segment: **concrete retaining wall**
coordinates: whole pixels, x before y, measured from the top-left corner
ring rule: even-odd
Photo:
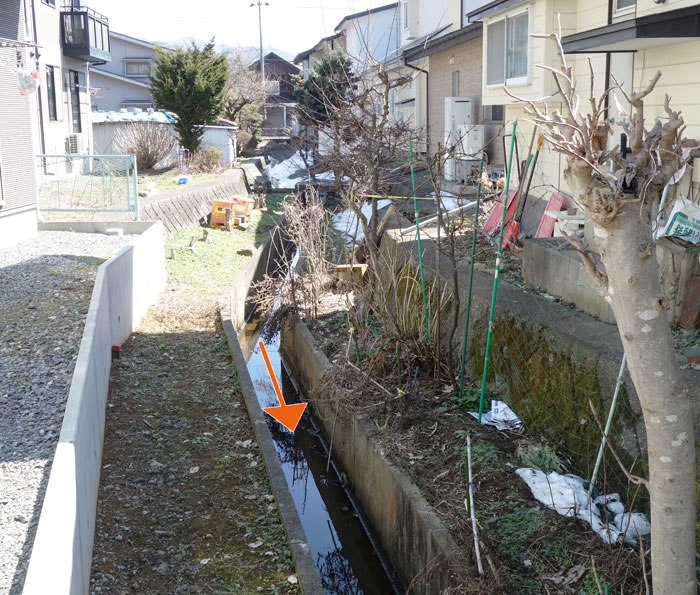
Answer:
[[[54,457],[23,591],[27,595],[82,595],[88,593],[104,431],[105,411],[111,363],[111,345],[123,343],[129,336],[146,310],[165,286],[164,231],[161,222],[147,224],[147,229],[128,246],[99,267],[72,380],[58,444]],[[108,227],[120,227],[121,223],[107,224]]]
[[[410,479],[382,456],[380,448],[373,438],[373,423],[367,418],[357,414],[350,416],[340,410],[334,432],[333,451],[340,461],[354,491],[403,583],[412,585],[414,592],[427,595],[442,594],[447,588],[456,586],[451,580],[449,569],[454,557],[455,546],[441,522]],[[306,325],[288,318],[282,328],[280,351],[294,378],[301,386],[327,436],[331,435],[335,412],[333,401],[338,395],[329,395],[325,389],[324,400],[314,398],[313,389],[328,364],[327,357],[316,348]]]
[[[190,227],[206,220],[210,213],[213,200],[229,200],[233,194],[248,196],[245,173],[240,169],[230,169],[215,180],[192,185],[186,185],[142,201],[140,208],[140,217],[144,220],[157,220],[162,221],[167,234],[171,235],[180,229]]]
[[[238,332],[244,324],[250,310],[247,299],[252,281],[261,279],[266,273],[275,271],[279,255],[285,246],[282,230],[284,223],[280,222],[265,242],[259,247],[243,269],[236,276],[227,295],[220,302],[220,314],[246,407],[269,475],[271,485],[290,544],[302,591],[309,595],[324,595],[321,579],[295,506],[269,429],[259,404],[256,391],[247,368],[247,363],[238,338]]]

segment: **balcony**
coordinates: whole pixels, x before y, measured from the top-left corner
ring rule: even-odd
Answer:
[[[89,62],[96,62],[111,61],[108,18],[87,7],[80,6],[77,2],[71,5],[64,6],[61,11],[61,36],[64,55],[72,57]]]

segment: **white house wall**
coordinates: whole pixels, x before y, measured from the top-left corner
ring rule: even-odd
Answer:
[[[135,102],[142,101],[145,105],[153,102],[149,88],[144,87],[103,75],[98,71],[94,69],[91,72],[91,86],[93,89],[92,105],[95,110],[102,111],[119,111],[125,102]]]
[[[150,90],[136,83],[150,84],[147,76],[133,77],[126,77],[125,59],[143,58],[152,60],[151,64],[155,65],[156,55],[155,48],[148,42],[137,40],[132,41],[121,35],[111,33],[110,38],[110,49],[112,61],[92,69],[91,74],[92,81],[91,86],[98,88],[93,95],[92,102],[94,109],[102,111],[117,111],[122,107],[124,102],[130,102],[141,101],[148,104],[153,102]],[[105,71],[130,80],[120,80],[102,75],[99,71]]]
[[[385,10],[358,17],[349,22],[346,32],[346,50],[349,56],[353,59],[356,70],[362,72],[365,66],[375,63],[383,63],[397,58],[398,42],[398,9]]]
[[[18,77],[14,67],[17,57],[17,50],[13,48],[0,48],[0,135],[0,192],[2,196],[0,203],[0,249],[37,234],[37,199],[36,195],[34,150],[31,113],[36,109],[35,94],[29,97],[19,94]],[[19,41],[27,39],[23,9],[24,3],[19,0],[0,0],[0,14],[4,15],[0,27],[0,36]],[[29,50],[20,50],[26,60],[25,65],[29,65]]]

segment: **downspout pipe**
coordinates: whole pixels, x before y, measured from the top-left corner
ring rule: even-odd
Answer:
[[[423,68],[418,67],[413,65],[409,63],[403,55],[399,55],[399,65],[404,66],[425,74],[426,76],[426,140],[430,138],[429,112],[428,108],[430,96],[429,91],[429,71]],[[429,148],[429,144],[430,143],[426,142],[427,148]]]
[[[42,103],[41,85],[38,86],[37,93],[37,101],[39,121],[39,126],[41,149],[40,154],[46,154],[46,149],[44,129],[44,119]],[[34,43],[38,45],[34,48],[36,69],[39,74],[40,68],[38,41],[37,23],[35,9],[35,4],[36,0],[31,0],[32,23]]]

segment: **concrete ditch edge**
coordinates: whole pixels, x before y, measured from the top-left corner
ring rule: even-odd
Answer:
[[[340,414],[337,419],[334,435],[333,451],[340,461],[354,491],[402,581],[417,592],[427,595],[439,595],[447,588],[457,586],[449,570],[455,563],[456,546],[442,523],[410,478],[384,457],[382,449],[372,436],[373,425],[367,417],[358,414],[346,415]],[[295,380],[300,383],[317,419],[328,437],[336,413],[329,400],[320,401],[314,398],[313,389],[328,364],[326,356],[316,348],[310,332],[304,323],[288,318],[283,325],[280,340],[280,351]]]
[[[58,442],[41,511],[23,590],[23,595],[83,595],[88,594],[104,433],[105,409],[109,385],[112,345],[121,344],[128,338],[149,306],[165,287],[164,231],[161,222],[153,222],[130,244],[99,266],[70,387]]]
[[[276,263],[270,256],[276,244],[282,240],[278,225],[269,237],[257,250],[244,269],[239,272],[231,286],[231,291],[220,300],[219,309],[223,327],[246,406],[268,473],[273,492],[277,502],[281,519],[287,534],[302,591],[308,595],[320,595],[324,593],[320,576],[294,503],[269,429],[258,401],[256,392],[247,368],[247,363],[238,340],[237,330],[243,324],[246,308],[246,299],[250,283]]]

